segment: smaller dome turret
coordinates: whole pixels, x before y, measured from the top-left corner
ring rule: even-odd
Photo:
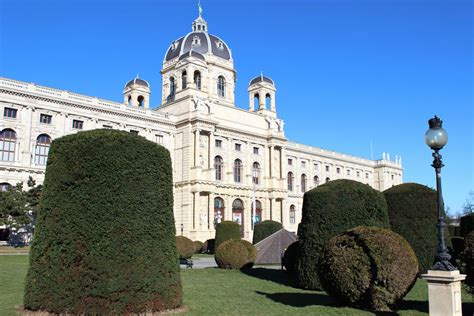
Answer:
[[[262,72],[259,76],[255,77],[249,82],[249,86],[248,90],[249,94],[249,110],[253,112],[254,111],[268,115],[272,113],[276,114],[275,95],[276,90],[274,82],[271,78],[264,76]]]
[[[149,109],[149,100],[151,92],[150,86],[148,82],[140,78],[137,73],[137,76],[132,80],[128,81],[124,88],[123,92],[124,98],[124,103],[130,106],[140,108]]]

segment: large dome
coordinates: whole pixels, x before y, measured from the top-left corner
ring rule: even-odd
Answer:
[[[165,62],[172,60],[178,57],[180,60],[190,56],[196,57],[198,55],[192,54],[195,52],[201,54],[203,57],[212,55],[227,60],[232,60],[231,51],[225,42],[217,36],[212,35],[207,32],[207,23],[200,14],[199,16],[193,23],[193,31],[182,37],[174,41],[167,50],[164,61]],[[182,56],[187,54],[188,56]]]

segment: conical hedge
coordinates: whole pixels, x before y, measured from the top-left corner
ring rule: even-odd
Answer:
[[[55,139],[50,148],[38,220],[30,254],[30,265],[25,285],[24,305],[26,309],[47,311],[52,313],[93,314],[122,314],[158,311],[179,307],[182,303],[182,290],[179,272],[178,255],[175,244],[175,228],[173,215],[172,174],[170,155],[166,149],[140,136],[121,131],[107,130],[93,130]]]

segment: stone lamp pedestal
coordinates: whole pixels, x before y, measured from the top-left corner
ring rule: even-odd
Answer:
[[[429,306],[429,316],[462,316],[461,291],[461,283],[467,276],[460,274],[459,270],[449,271],[428,270],[428,273],[422,275],[422,279],[427,280],[428,284]]]

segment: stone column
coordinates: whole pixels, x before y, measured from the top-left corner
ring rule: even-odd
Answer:
[[[273,200],[271,197],[269,200],[269,219],[272,220],[273,220],[273,211],[274,205]]]
[[[271,111],[276,112],[276,105],[275,96],[275,92],[272,92],[271,95]]]
[[[428,270],[429,273],[421,275],[423,279],[427,280],[428,284],[429,308],[429,316],[462,316],[461,291],[461,281],[465,279],[466,275],[460,274],[459,270],[451,271],[442,271]]]
[[[214,194],[212,193],[210,193],[207,195],[208,201],[207,200],[208,206],[208,230],[214,231],[214,206],[213,208]]]
[[[212,169],[214,166],[213,167],[214,154],[215,140],[214,133],[211,131],[209,134],[208,141],[209,139],[208,148],[208,169]],[[212,176],[210,180],[214,180],[212,178]],[[212,175],[212,172],[211,173]]]

